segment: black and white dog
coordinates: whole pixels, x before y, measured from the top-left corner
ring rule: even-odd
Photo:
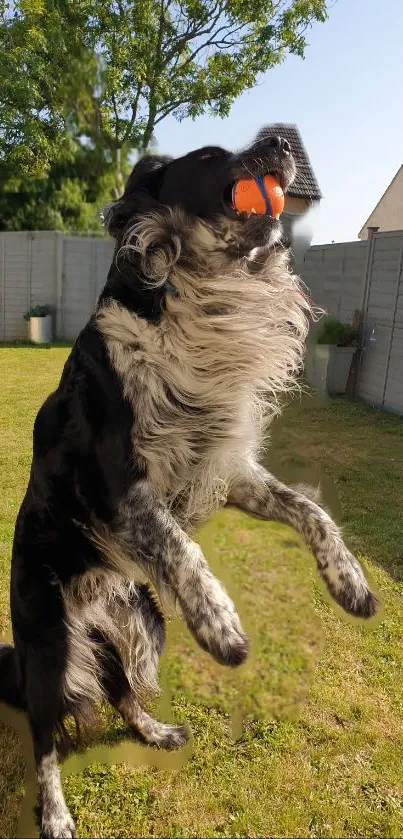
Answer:
[[[75,829],[61,790],[54,736],[67,713],[79,717],[86,701],[107,698],[146,742],[173,749],[186,743],[186,729],[156,722],[141,707],[143,693],[157,688],[157,670],[164,639],[164,620],[156,596],[172,595],[198,644],[223,665],[239,665],[248,654],[248,642],[231,600],[211,572],[199,546],[191,537],[195,525],[220,506],[230,502],[258,517],[290,524],[306,539],[331,594],[345,610],[359,616],[371,616],[378,606],[358,563],[345,546],[337,526],[323,510],[300,493],[283,485],[257,463],[266,425],[277,409],[277,397],[292,385],[301,367],[310,306],[296,278],[289,270],[278,218],[238,215],[231,206],[232,184],[239,178],[274,173],[286,190],[296,170],[288,143],[262,129],[252,146],[238,155],[210,146],[176,159],[145,156],[134,168],[122,198],[106,210],[106,225],[116,240],[115,257],[96,310],[74,345],[58,387],[41,408],[35,422],[31,479],[16,524],[11,577],[11,612],[15,647],[0,646],[0,699],[27,711],[32,732],[40,789],[43,837],[71,837]]]

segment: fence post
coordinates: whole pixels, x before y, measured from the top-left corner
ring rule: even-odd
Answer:
[[[340,263],[339,276],[339,296],[337,317],[339,321],[341,318],[341,312],[343,307],[344,299],[344,274],[345,270],[346,250],[344,246],[342,256]]]
[[[382,407],[384,407],[386,390],[387,385],[390,361],[391,353],[396,321],[396,317],[401,277],[403,265],[403,233],[400,251],[398,268],[395,297],[392,316],[389,340],[388,349],[383,388],[382,401]]]
[[[96,299],[96,285],[97,263],[97,255],[98,251],[97,244],[98,239],[94,238],[92,244],[91,276],[91,311],[93,310],[95,305]]]
[[[364,277],[363,298],[360,322],[360,328],[358,352],[358,359],[357,368],[354,385],[354,395],[356,393],[361,373],[362,367],[367,320],[368,306],[370,290],[373,260],[374,246],[375,241],[374,236],[380,227],[368,227],[367,254]]]
[[[28,297],[27,301],[28,311],[31,309],[32,303],[32,243],[35,233],[27,233],[28,249]]]
[[[63,316],[63,267],[64,245],[64,234],[60,232],[56,232],[56,266],[55,275],[56,297],[56,339],[63,338],[64,317]]]

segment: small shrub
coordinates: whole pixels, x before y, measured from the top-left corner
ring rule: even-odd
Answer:
[[[356,346],[358,341],[358,329],[348,324],[344,324],[337,320],[329,317],[330,318],[326,318],[318,335],[317,342],[319,344],[329,344],[339,346]]]
[[[24,316],[25,321],[29,321],[31,317],[44,317],[51,314],[51,307],[47,305],[40,305],[31,308]]]

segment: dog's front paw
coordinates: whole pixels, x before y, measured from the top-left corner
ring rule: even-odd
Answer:
[[[322,570],[322,575],[333,598],[345,611],[357,617],[368,618],[376,614],[379,607],[379,600],[371,590],[365,578],[362,570],[356,558],[350,553],[343,543],[342,546]]]
[[[201,647],[211,654],[220,664],[233,667],[238,666],[244,662],[249,652],[249,641],[243,629],[233,604],[229,597],[215,579],[209,598],[204,596],[192,623],[191,629]]]
[[[219,621],[215,632],[211,632],[211,627],[208,629],[206,634],[208,638],[206,647],[210,653],[220,664],[232,667],[240,666],[246,659],[249,653],[250,647],[249,641],[243,630],[236,613],[226,619]]]
[[[223,665],[234,667],[241,665],[247,658],[249,651],[249,642],[247,637],[243,631],[239,621],[217,621],[214,627],[211,623],[202,623],[196,635],[196,639],[201,647],[212,655],[217,662]]]
[[[52,811],[42,814],[41,825],[40,839],[72,839],[76,836],[74,822],[68,810],[56,808]]]
[[[198,545],[193,545],[191,566],[186,566],[187,571],[186,575],[182,575],[181,585],[177,588],[178,599],[182,613],[188,627],[200,646],[209,653],[221,664],[234,667],[245,661],[249,651],[249,642],[244,632],[232,601],[219,581],[211,572]]]

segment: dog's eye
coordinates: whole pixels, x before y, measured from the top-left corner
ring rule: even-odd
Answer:
[[[224,150],[219,147],[207,147],[200,149],[197,154],[198,160],[204,160],[216,157],[220,157],[225,156]]]

